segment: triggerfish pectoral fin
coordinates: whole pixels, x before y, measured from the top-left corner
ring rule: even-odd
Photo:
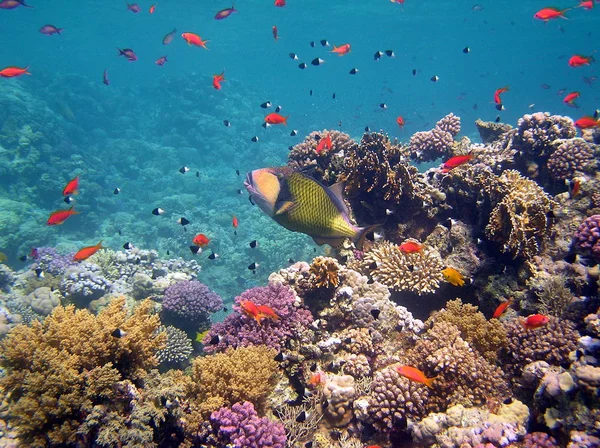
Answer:
[[[294,202],[290,201],[286,201],[275,205],[277,206],[277,210],[275,211],[275,215],[279,215],[286,212],[291,211],[293,210],[294,206]]]

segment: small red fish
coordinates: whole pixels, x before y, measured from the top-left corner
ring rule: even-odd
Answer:
[[[446,173],[455,168],[466,163],[474,158],[472,154],[465,155],[457,156],[452,157],[442,165],[442,173]]]
[[[156,8],[156,4],[152,4],[149,9],[149,13],[152,14],[154,13]]]
[[[281,124],[287,125],[287,120],[289,116],[285,117],[277,113],[271,113],[266,116],[265,115],[264,121],[267,123],[272,125]]]
[[[208,245],[210,241],[208,237],[204,234],[200,233],[193,238],[192,243],[197,246],[202,247],[204,247]]]
[[[492,318],[498,318],[502,316],[508,308],[512,302],[512,300],[510,299],[498,305],[493,314]]]
[[[275,5],[277,7],[284,7],[286,4],[286,0],[275,0],[274,6]]]
[[[29,257],[34,258],[32,259],[37,259],[38,255],[39,255],[38,250],[37,248],[32,248],[30,252]]]
[[[127,2],[127,10],[131,11],[136,14],[140,12],[141,10],[140,6],[137,4],[128,4]]]
[[[29,67],[30,66],[28,66],[24,68],[14,67],[7,67],[1,70],[0,71],[0,77],[8,78],[17,77],[26,74],[30,75],[31,74],[27,71]]]
[[[273,37],[275,41],[277,41],[279,37],[278,33],[278,29],[277,26],[273,25],[272,30]]]
[[[232,224],[233,228],[238,228],[239,223],[238,218],[234,215],[232,218]]]
[[[320,372],[316,372],[311,375],[308,381],[308,385],[314,386],[317,387],[321,386],[325,384],[327,380],[327,376],[324,372],[318,371]]]
[[[168,62],[166,54],[165,56],[162,56],[155,61],[155,64],[160,66],[164,66],[165,63]]]
[[[423,249],[423,245],[420,243],[412,241],[408,241],[403,243],[398,246],[401,252],[406,253],[415,253],[419,252]]]
[[[330,52],[332,52],[336,53],[340,56],[342,56],[350,52],[351,50],[351,45],[348,43],[336,47],[335,44],[333,48]]]
[[[25,4],[23,0],[3,0],[1,1],[0,2],[0,9],[12,9],[16,8],[20,6],[30,8],[34,8],[30,6]]]
[[[261,325],[261,321],[264,317],[259,311],[255,303],[251,301],[247,300],[242,300],[239,304],[242,311],[247,315],[257,321],[258,325]]]
[[[497,89],[494,94],[494,102],[497,104],[502,104],[502,102],[500,96],[503,93],[509,90],[509,86],[505,86],[505,87]]]
[[[219,90],[222,88],[221,83],[225,81],[224,74],[224,69],[221,74],[217,74],[213,75],[213,79],[212,83],[213,87],[217,90]]]
[[[81,249],[74,255],[73,260],[76,261],[81,261],[85,260],[94,254],[99,250],[103,248],[101,240],[97,245],[89,246],[85,247]]]
[[[580,97],[580,93],[579,91],[575,91],[568,94],[564,97],[563,102],[564,103],[570,106],[576,106],[574,102],[576,99]]]
[[[58,28],[53,25],[49,24],[42,26],[39,31],[43,34],[49,35],[58,34],[60,35],[63,30],[63,28]]]
[[[546,22],[553,19],[560,18],[566,19],[564,13],[570,9],[570,7],[564,10],[560,10],[557,8],[551,7],[547,7],[540,10],[534,14],[534,18],[545,21]]]
[[[68,196],[76,194],[78,194],[79,175],[77,175],[77,176],[69,181],[66,185],[63,190],[63,196]]]
[[[66,219],[75,214],[81,213],[74,210],[72,205],[68,210],[58,210],[51,213],[48,219],[46,224],[50,226],[59,225],[63,224]]]
[[[328,150],[332,148],[332,143],[330,134],[328,133],[326,137],[320,139],[320,140],[316,148],[316,153],[321,153],[324,149],[328,149]]]
[[[573,198],[577,196],[580,192],[581,185],[581,181],[578,179],[574,179],[576,180],[571,181],[571,190],[570,194],[571,198]]]
[[[203,41],[200,36],[194,33],[188,32],[186,32],[181,35],[188,44],[190,46],[192,45],[201,47],[207,49],[206,44],[210,40],[205,40]]]
[[[571,67],[578,67],[586,65],[590,65],[594,60],[593,56],[573,55],[568,61],[568,65]]]
[[[529,330],[539,328],[546,325],[549,321],[549,319],[546,315],[536,314],[527,317],[526,319],[520,319],[519,321],[525,330]]]
[[[402,116],[398,116],[396,120],[396,122],[401,129],[403,129],[405,125],[405,122],[403,117]]]
[[[431,378],[427,378],[424,373],[420,370],[414,367],[410,366],[400,366],[395,368],[399,374],[413,381],[418,382],[424,384],[430,388],[433,388],[432,384],[436,377]]]
[[[274,320],[278,320],[281,318],[275,312],[272,308],[266,305],[256,305],[256,307],[258,311],[263,318],[266,318]]]
[[[594,6],[594,1],[592,0],[581,0],[580,5],[579,3],[578,7],[581,7],[587,10],[591,10]]]
[[[600,126],[600,120],[595,119],[594,117],[589,116],[585,116],[575,121],[575,126],[581,129],[586,129],[595,127]]]
[[[217,20],[221,20],[228,17],[229,16],[234,12],[237,12],[233,5],[232,7],[223,9],[216,14],[214,18]]]

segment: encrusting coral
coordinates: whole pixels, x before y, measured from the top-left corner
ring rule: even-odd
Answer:
[[[2,366],[5,370],[5,375],[0,381],[0,385],[11,401],[11,414],[16,423],[20,439],[29,446],[40,447],[50,444],[74,444],[87,440],[79,430],[93,414],[94,407],[101,406],[111,409],[111,401],[116,399],[118,391],[115,385],[125,380],[138,380],[159,363],[154,354],[165,345],[166,335],[159,331],[159,316],[152,314],[153,304],[148,300],[142,302],[129,317],[124,298],[117,298],[96,316],[85,310],[77,310],[72,306],[55,308],[43,323],[35,321],[29,326],[17,326],[2,342],[0,349]],[[116,329],[124,331],[124,337],[112,336]],[[117,404],[113,412],[121,412]]]

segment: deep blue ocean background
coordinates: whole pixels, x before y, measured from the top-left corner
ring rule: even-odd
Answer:
[[[513,125],[523,115],[537,110],[576,117],[592,114],[599,105],[598,83],[588,87],[581,78],[597,75],[597,65],[572,69],[566,62],[572,54],[590,55],[597,49],[600,5],[589,12],[578,7],[568,12],[569,20],[555,20],[545,24],[533,18],[534,12],[549,5],[539,1],[406,1],[403,6],[389,1],[291,0],[281,9],[270,1],[236,1],[237,12],[221,22],[213,18],[216,12],[232,5],[225,1],[158,1],[155,14],[147,13],[152,2],[140,1],[141,13],[127,11],[125,2],[26,0],[32,7],[0,11],[0,66],[30,66],[31,76],[0,80],[0,248],[14,269],[25,265],[17,259],[37,246],[56,246],[66,253],[102,240],[106,246],[119,251],[126,241],[147,249],[157,249],[162,257],[193,257],[188,248],[191,238],[200,231],[212,238],[209,248],[196,257],[204,269],[199,279],[229,299],[253,284],[263,283],[269,272],[288,265],[288,258],[310,260],[317,248],[309,237],[284,230],[251,205],[242,186],[244,173],[256,168],[286,164],[288,149],[313,130],[339,129],[358,139],[367,125],[406,142],[414,132],[430,129],[436,121],[451,111],[462,118],[463,134],[477,141],[474,120],[500,120]],[[81,213],[57,228],[44,225],[50,211],[65,207],[60,194],[67,180],[81,174],[81,192],[74,205]],[[266,111],[258,106],[266,100],[282,107],[282,115],[289,115],[289,126],[260,127]],[[209,40],[209,50],[187,46],[179,34],[192,31]],[[353,52],[340,58],[318,43],[322,38],[336,45],[351,43]],[[563,105],[560,89],[581,91],[578,110]],[[506,110],[498,113],[493,102],[493,91],[508,84],[511,89],[503,95]],[[133,48],[140,60],[131,63],[118,56],[117,48]],[[45,23],[64,28],[62,35],[46,36],[38,31]],[[212,76],[224,70],[226,80],[221,91],[212,89]],[[375,51],[394,50],[395,58],[372,59]],[[176,28],[177,32],[172,44],[163,46],[162,37]],[[181,215],[192,221],[186,233],[176,221]],[[234,214],[241,222],[236,236],[230,222]],[[156,217],[150,213],[155,206],[166,209],[166,215]],[[255,260],[261,265],[254,276],[246,267]],[[400,130],[394,120],[401,114],[408,124]],[[315,56],[327,60],[320,67],[309,64]],[[206,259],[212,249],[221,256],[216,262]],[[165,54],[169,60],[159,68],[154,61]],[[107,69],[111,85],[102,84],[103,70]],[[280,40],[273,40],[272,25],[278,26]],[[551,6],[572,7],[577,3],[564,1]],[[176,170],[185,165],[192,170],[183,176]],[[252,239],[260,241],[258,250],[247,246]],[[298,62],[309,63],[307,70],[299,70]],[[297,53],[300,59],[294,62],[288,53]],[[293,128],[299,131],[295,138],[288,134]],[[232,127],[224,127],[223,120],[231,120]],[[347,73],[357,67],[357,76]]]

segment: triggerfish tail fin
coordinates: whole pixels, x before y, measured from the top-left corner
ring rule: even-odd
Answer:
[[[358,229],[359,231],[357,235],[353,240],[355,244],[356,247],[361,251],[365,243],[366,237],[366,236],[377,228],[381,226],[380,224],[376,224],[365,227],[359,228]]]

